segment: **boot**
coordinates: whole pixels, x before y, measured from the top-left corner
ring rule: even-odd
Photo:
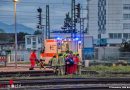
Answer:
[[[30,68],[28,69],[30,70],[34,70],[34,68],[32,67]]]

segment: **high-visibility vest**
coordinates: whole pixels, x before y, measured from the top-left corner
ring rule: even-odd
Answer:
[[[57,66],[58,64],[58,60],[56,58],[52,58],[50,61],[52,62],[52,66]]]
[[[61,66],[65,65],[65,60],[63,56],[59,56],[58,61],[58,65]]]
[[[80,56],[78,56],[79,60],[79,61],[78,65],[82,65],[82,62]]]

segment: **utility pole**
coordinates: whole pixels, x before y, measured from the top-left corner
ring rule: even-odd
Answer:
[[[98,0],[98,40],[100,41],[99,48],[101,46],[105,46],[103,45],[107,42],[104,42],[104,37],[101,36],[104,35],[106,32],[106,0]]]
[[[87,32],[86,30],[87,34],[89,34],[89,1],[91,0],[87,0]]]
[[[38,15],[38,21],[37,30],[40,31],[41,31],[41,50],[43,50],[43,48],[44,44],[43,46],[44,40],[44,27],[42,23],[42,9],[39,7],[37,10],[39,14]]]
[[[42,9],[39,7],[37,10],[39,14],[38,15],[38,23],[37,28],[38,30],[42,29]]]
[[[83,10],[87,10],[85,9],[83,9],[80,5],[80,14],[81,14],[79,18],[80,18],[80,22],[79,20],[80,24],[80,39],[82,42],[82,47],[84,51],[84,40],[85,36],[84,38],[85,34],[84,36],[85,32],[84,23],[85,23],[86,17],[83,17]],[[82,53],[82,57],[83,55],[82,59],[85,60],[84,53]]]
[[[81,7],[79,2],[76,6],[76,4],[75,0],[72,0],[71,9],[71,38],[76,38],[77,29],[76,28],[76,22],[77,24],[80,20],[80,15],[81,11],[80,13]]]
[[[18,47],[17,38],[17,16],[16,9],[17,1],[19,0],[13,0],[14,4],[14,23],[15,27],[14,25],[15,35],[15,68],[17,68],[17,51]]]
[[[80,18],[80,40],[83,42],[82,47],[84,51],[84,40],[85,36],[84,38],[85,34],[84,36],[85,32],[84,25],[84,22],[86,18]],[[85,60],[84,53],[81,54],[83,55],[82,59]]]
[[[75,0],[72,0],[71,7],[71,38],[75,38],[76,36],[76,21],[75,23],[76,19],[75,14],[76,16],[75,9]]]
[[[81,16],[81,6],[79,2],[76,6],[75,4],[75,8],[76,16],[75,14],[76,18],[76,22],[78,22]]]
[[[50,39],[50,18],[49,9],[49,5],[46,5],[46,39]]]

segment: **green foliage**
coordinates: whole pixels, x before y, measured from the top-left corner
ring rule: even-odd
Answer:
[[[36,30],[34,33],[34,35],[38,35],[43,33],[39,30]]]
[[[92,66],[87,68],[87,70],[91,70],[98,71],[104,71],[109,70],[109,67],[108,66],[98,65],[96,66]]]
[[[130,72],[130,66],[108,66],[98,65],[96,66],[91,66],[86,69],[88,70],[101,71],[105,72],[109,71],[110,72]]]
[[[6,32],[2,29],[0,29],[0,33],[4,33]]]
[[[130,52],[130,41],[124,41],[124,43],[123,41],[119,50],[122,52]]]
[[[11,50],[6,50],[6,53],[9,54],[11,53]]]
[[[18,41],[25,41],[25,35],[28,35],[28,33],[23,32],[19,32],[17,35]]]

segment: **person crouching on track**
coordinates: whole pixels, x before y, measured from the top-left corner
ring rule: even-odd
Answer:
[[[60,75],[64,75],[65,73],[65,60],[62,53],[60,53],[58,59],[59,72],[57,73]]]
[[[51,60],[50,60],[52,68],[53,68],[55,73],[57,73],[57,69],[58,61],[56,57],[56,56],[55,54]]]
[[[36,62],[35,62],[37,58],[36,51],[37,50],[33,50],[30,55],[30,60],[31,68],[30,66],[29,70],[34,70],[34,67]]]
[[[40,65],[40,70],[41,68],[46,69],[45,64],[45,60],[44,49],[40,54],[40,60],[38,64]]]

